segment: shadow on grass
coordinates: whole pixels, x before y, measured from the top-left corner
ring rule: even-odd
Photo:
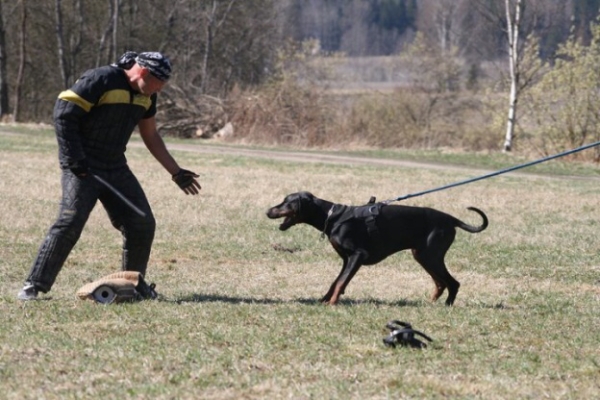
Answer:
[[[231,304],[283,304],[298,303],[306,305],[323,305],[320,299],[310,298],[303,298],[287,300],[264,298],[239,297],[207,294],[200,294],[196,293],[171,299],[161,299],[161,301],[170,302],[178,304],[187,303],[208,303],[219,302]],[[390,301],[377,299],[343,299],[338,302],[338,305],[347,306],[356,306],[368,304],[378,306],[403,307],[421,307],[424,303],[421,301],[412,301],[404,299],[394,301]]]
[[[507,305],[502,302],[493,303],[479,302],[468,302],[468,303],[464,305],[464,307],[469,308],[481,309],[504,310],[511,310],[515,308],[515,307]]]

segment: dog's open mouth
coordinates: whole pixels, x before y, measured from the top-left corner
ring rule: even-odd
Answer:
[[[283,231],[287,230],[289,228],[297,223],[294,212],[290,210],[283,210],[273,207],[267,212],[267,216],[272,219],[284,218],[283,222],[280,224],[279,229]]]
[[[291,226],[295,224],[295,220],[291,217],[293,217],[293,215],[291,216],[287,216],[285,217],[283,222],[280,224],[279,229],[282,231],[284,231],[291,227]]]

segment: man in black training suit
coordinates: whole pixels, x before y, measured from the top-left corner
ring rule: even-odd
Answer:
[[[97,200],[104,206],[113,226],[121,232],[123,237],[122,269],[139,272],[145,276],[155,231],[155,220],[143,189],[128,166],[125,154],[126,146],[136,126],[148,150],[171,175],[174,182],[187,194],[197,195],[201,187],[195,173],[181,168],[170,154],[157,131],[155,118],[157,94],[166,84],[171,74],[171,64],[168,58],[157,52],[127,52],[114,64],[86,71],[70,89],[60,93],[56,102],[53,115],[59,151],[59,161],[62,172],[62,197],[58,216],[41,245],[24,286],[17,295],[20,300],[32,300],[38,297],[39,292],[47,293],[54,283],[67,257],[76,243]],[[111,185],[146,215],[141,216],[92,175],[97,176]]]

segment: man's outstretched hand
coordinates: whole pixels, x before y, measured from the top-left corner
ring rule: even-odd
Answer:
[[[200,183],[195,179],[200,176],[190,170],[180,169],[176,174],[172,175],[172,179],[186,194],[190,194],[194,195],[198,194],[201,187]]]

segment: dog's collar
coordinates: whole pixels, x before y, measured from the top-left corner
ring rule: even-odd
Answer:
[[[327,217],[325,221],[323,230],[321,234],[321,239],[325,239],[324,238],[326,235],[326,230],[330,219],[333,214],[335,206],[337,205],[333,204],[327,214]]]

